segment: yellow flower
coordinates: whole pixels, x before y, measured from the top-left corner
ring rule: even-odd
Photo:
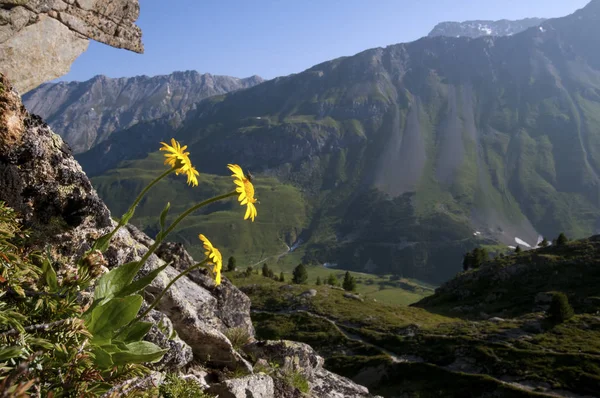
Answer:
[[[205,251],[205,255],[214,266],[213,269],[213,273],[215,273],[215,282],[217,286],[220,285],[221,281],[222,260],[222,256],[219,250],[213,246],[211,242],[201,233],[198,238],[202,241]]]
[[[254,188],[252,183],[244,173],[240,166],[236,164],[228,164],[228,168],[233,172],[234,182],[237,186],[236,190],[239,194],[238,200],[242,206],[247,204],[247,209],[245,215],[244,220],[249,219],[253,222],[257,214],[256,208],[254,204],[258,201],[254,196]]]
[[[199,175],[198,171],[192,166],[191,161],[188,156],[190,152],[185,152],[187,146],[181,147],[180,143],[172,138],[171,141],[171,146],[163,142],[160,143],[164,146],[159,149],[162,151],[166,151],[164,164],[176,169],[176,175],[183,174],[187,174],[187,181],[188,185],[198,186],[198,181],[197,176]]]

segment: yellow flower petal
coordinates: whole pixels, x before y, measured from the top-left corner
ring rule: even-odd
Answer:
[[[257,214],[257,211],[254,205],[258,200],[253,196],[255,195],[254,186],[248,177],[244,173],[241,167],[236,164],[228,164],[229,170],[233,173],[234,183],[236,186],[235,192],[239,193],[238,198],[238,202],[243,206],[247,206],[247,207],[244,219],[250,219],[253,221]]]
[[[214,265],[213,269],[213,273],[215,273],[215,282],[217,286],[221,283],[222,258],[222,256],[219,250],[213,246],[211,242],[202,234],[200,234],[199,238],[202,242],[205,250],[205,254],[210,262]]]
[[[165,158],[164,164],[176,169],[176,175],[185,174],[187,177],[187,181],[188,185],[196,186],[198,185],[198,181],[197,177],[199,174],[195,168],[193,167],[189,158],[189,152],[185,152],[187,145],[182,147],[173,137],[171,140],[171,145],[161,142],[163,146],[158,150],[169,152],[164,155],[166,159]]]

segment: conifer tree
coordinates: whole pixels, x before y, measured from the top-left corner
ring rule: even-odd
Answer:
[[[306,268],[303,264],[299,264],[298,266],[294,268],[293,272],[293,276],[292,280],[294,284],[303,284],[307,281],[308,277],[308,274]]]
[[[342,286],[344,290],[349,291],[354,291],[356,288],[356,282],[354,277],[350,275],[351,274],[347,271],[344,277],[344,280]]]

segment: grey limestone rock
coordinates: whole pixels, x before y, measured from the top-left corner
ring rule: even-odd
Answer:
[[[118,48],[122,48],[141,53],[143,49],[140,28],[134,24],[139,15],[139,0],[5,0],[0,2],[0,72],[7,75],[20,92],[26,92],[44,82],[61,76],[69,71],[71,65],[77,57],[87,49],[89,38]]]

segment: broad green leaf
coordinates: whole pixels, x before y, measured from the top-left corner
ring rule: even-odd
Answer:
[[[132,282],[133,279],[141,267],[140,262],[130,262],[115,268],[100,277],[96,285],[94,292],[94,299],[107,298],[111,298],[119,295],[118,293]]]
[[[96,299],[95,299],[90,307],[82,314],[81,318],[87,323],[91,318],[91,314],[94,310],[96,308],[103,305],[110,300],[108,299],[110,298],[104,298],[100,300]]]
[[[149,331],[153,324],[148,322],[136,322],[124,328],[124,330],[120,335],[120,340],[125,341],[123,342],[129,343],[139,341],[143,339]]]
[[[57,276],[55,271],[49,259],[48,258],[44,258],[42,268],[46,282],[52,291],[56,291],[58,288]]]
[[[156,362],[160,360],[168,350],[167,349],[163,349],[152,343],[145,341],[139,341],[127,345],[128,351],[123,351],[113,354],[112,357],[113,362],[117,365],[124,365],[134,363]]]
[[[112,368],[114,364],[110,354],[106,351],[99,347],[92,348],[92,352],[94,356],[94,362],[98,367],[101,370]]]
[[[135,318],[141,306],[143,299],[141,295],[133,295],[122,298],[114,298],[110,300],[104,305],[96,307],[91,313],[89,320],[86,320],[86,326],[88,330],[94,337],[99,339],[111,337],[113,332],[126,325]]]
[[[13,358],[19,357],[25,352],[23,348],[18,346],[10,346],[12,347],[0,348],[0,361],[4,361]]]
[[[147,275],[129,284],[122,289],[117,295],[121,297],[131,294],[135,293],[143,289],[147,286],[151,284],[153,280],[157,277],[159,273],[163,271],[170,263],[168,263],[154,270]]]
[[[167,217],[170,207],[170,202],[167,202],[167,203],[160,215],[160,222],[161,232],[165,230],[166,217]]]
[[[113,344],[103,344],[98,347],[107,353],[110,354],[121,351],[121,350],[117,345]]]

